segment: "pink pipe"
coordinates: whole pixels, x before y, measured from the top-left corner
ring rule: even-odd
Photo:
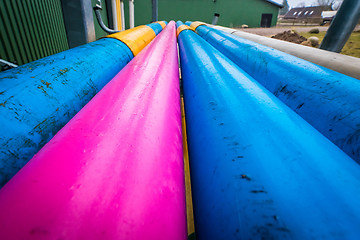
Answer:
[[[175,23],[171,21],[158,37],[136,57],[98,94],[7,184],[0,191],[0,239],[112,239],[141,240],[150,239],[183,240],[187,238],[181,124],[177,50],[176,45]]]

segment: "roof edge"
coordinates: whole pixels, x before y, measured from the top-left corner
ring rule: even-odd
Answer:
[[[277,6],[277,7],[281,8],[285,7],[283,5],[272,0],[264,0],[267,2]]]

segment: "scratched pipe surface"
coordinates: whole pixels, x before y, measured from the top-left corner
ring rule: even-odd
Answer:
[[[185,240],[187,236],[186,231],[186,218],[180,106],[178,62],[175,29],[175,23],[171,22],[159,36],[143,51],[135,58],[108,84],[48,143],[0,190],[0,239],[118,239],[131,240],[148,239]]]
[[[133,58],[133,52],[122,42],[113,38],[106,38],[53,55],[7,71],[0,73],[0,188],[46,143],[108,82]],[[160,24],[156,23],[149,26],[141,26],[136,28],[140,30],[125,31],[121,33],[123,37],[127,37],[135,43],[140,42],[136,47],[137,53],[149,42],[144,42],[143,36],[152,32],[151,36],[146,39],[151,40],[159,30]],[[137,36],[131,35],[137,31],[143,31]]]
[[[198,240],[242,239],[357,239],[360,234],[360,166],[271,93],[198,35],[189,30],[183,30],[178,37],[179,44],[184,93],[187,132],[196,234]]]
[[[356,79],[312,63],[307,61],[271,48],[207,26],[201,25],[196,28],[196,32],[259,82],[328,138],[356,161],[360,164],[360,81]]]

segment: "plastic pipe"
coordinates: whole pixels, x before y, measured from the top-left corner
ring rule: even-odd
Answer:
[[[9,240],[16,239],[108,239],[128,240],[151,239],[186,240],[186,221],[184,175],[182,148],[181,119],[177,49],[174,22],[170,22],[169,26],[142,52],[132,61],[72,119],[17,175],[0,190],[0,238]]]
[[[167,26],[168,22],[164,21],[158,21],[154,23],[159,23],[157,24],[153,24],[153,23],[145,25],[151,27],[156,34],[156,35],[158,34]]]
[[[256,81],[203,39],[190,30],[183,29],[178,36],[184,93],[187,136],[189,147],[190,168],[194,208],[196,240],[234,239],[355,239],[359,237],[360,211],[360,166]]]
[[[164,21],[159,21],[161,22],[152,23],[147,25],[143,25],[130,29],[126,31],[115,33],[107,36],[107,37],[112,38],[114,38],[120,40],[126,44],[131,50],[134,56],[136,56],[146,45],[150,43],[161,30],[166,26],[166,22]]]
[[[134,17],[135,19],[134,14],[134,0],[129,0],[129,22],[130,30],[132,27],[133,29],[135,25],[134,22],[135,21]]]
[[[193,206],[191,189],[190,170],[189,164],[188,149],[186,133],[186,126],[185,117],[184,102],[182,97],[181,99],[181,103],[182,123],[183,145],[184,165],[184,170],[186,197],[187,222],[187,225],[188,239],[191,240],[191,235],[193,235],[195,231],[194,227]]]
[[[282,52],[224,32],[209,27],[204,25],[197,25],[196,32],[255,79],[259,82],[296,112],[344,151],[356,161],[360,163],[360,81],[355,79]]]
[[[3,59],[0,59],[0,63],[3,64],[4,64],[12,68],[18,67],[18,65],[14,64]]]
[[[116,1],[117,2],[121,3],[118,1],[120,0],[111,0],[111,13],[113,25],[113,27],[115,30],[119,30],[120,31],[124,29],[121,29],[121,21],[118,25],[118,20],[117,22],[118,17],[117,14],[121,14],[118,9]]]
[[[107,83],[143,48],[154,38],[161,27],[159,23],[155,23],[148,26],[141,26],[135,29],[115,34],[103,39],[47,57],[7,71],[0,73],[0,187],[6,183],[19,169],[25,165],[42,146],[47,142]]]
[[[305,46],[298,44],[293,43],[271,38],[249,33],[242,31],[224,27],[220,26],[213,26],[209,25],[209,26],[226,32],[257,43],[262,44],[267,46],[281,51],[292,55],[319,65],[360,80],[360,58],[353,57],[345,55],[327,51],[320,49]]]
[[[125,30],[125,19],[124,4],[124,0],[120,0],[120,8],[121,14],[120,18],[121,20],[122,30]]]

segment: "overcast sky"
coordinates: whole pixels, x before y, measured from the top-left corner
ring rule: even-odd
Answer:
[[[316,0],[288,0],[288,5],[289,3],[290,8],[297,7],[300,3],[304,2],[306,5],[307,6],[311,6],[311,5],[315,6],[316,4],[315,5]],[[281,3],[284,1],[282,0],[273,0],[279,3]]]

